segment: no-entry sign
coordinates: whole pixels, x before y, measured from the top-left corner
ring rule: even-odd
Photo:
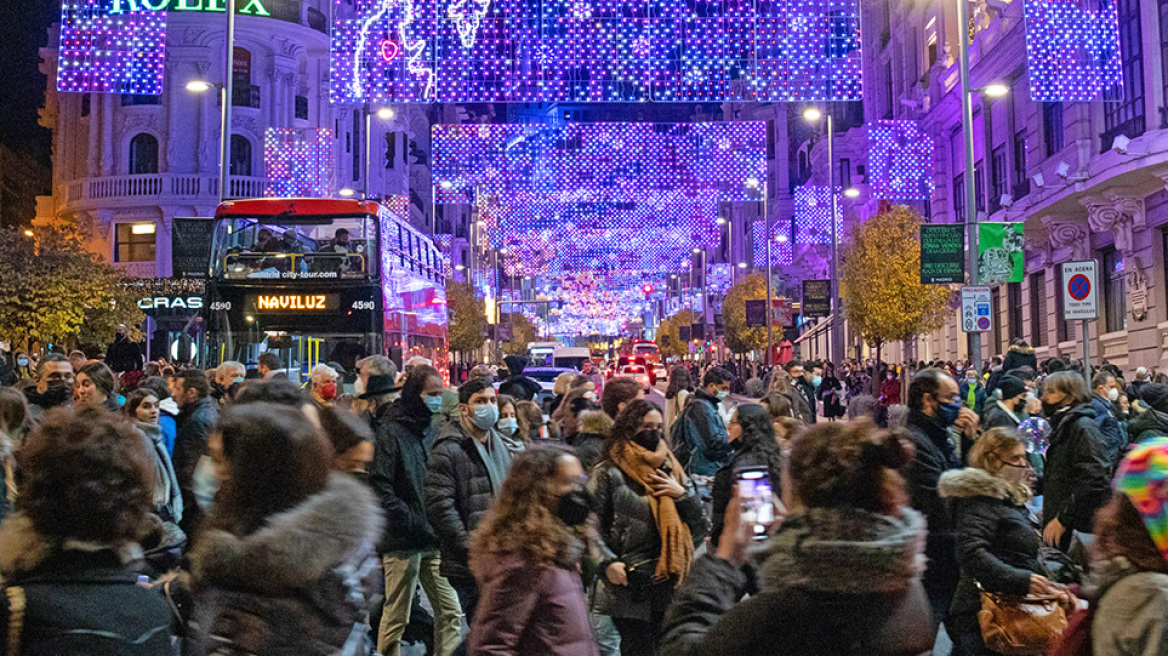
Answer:
[[[1097,288],[1096,261],[1069,262],[1062,264],[1063,303],[1065,320],[1093,320],[1097,318]]]

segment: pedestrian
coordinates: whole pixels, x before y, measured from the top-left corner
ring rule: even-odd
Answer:
[[[257,361],[257,370],[263,380],[272,380],[277,379],[284,380],[288,380],[288,372],[281,358],[274,351],[267,351],[260,355]]]
[[[159,402],[155,392],[148,388],[141,388],[131,393],[124,409],[134,426],[141,434],[147,447],[151,475],[151,487],[154,504],[153,511],[162,521],[177,524],[181,521],[183,513],[182,497],[171,459],[163,441],[162,429],[159,423],[160,415]]]
[[[522,452],[526,446],[522,437],[518,432],[518,416],[517,403],[515,399],[504,394],[500,394],[496,396],[499,409],[499,418],[495,425],[495,429],[510,451],[514,454]]]
[[[368,486],[369,480],[369,467],[374,455],[374,435],[369,425],[349,411],[336,405],[319,408],[318,413],[322,431],[329,441],[333,454],[331,467],[332,471],[348,475]]]
[[[117,654],[127,656],[171,656],[171,615],[161,595],[139,584],[139,573],[132,559],[151,508],[151,478],[145,444],[123,416],[61,409],[50,413],[27,441],[21,453],[20,510],[0,525],[0,571],[5,591],[0,597],[0,624],[5,654]]]
[[[593,406],[594,402],[590,397],[592,393],[588,390],[583,388],[569,390],[558,409],[550,417],[552,423],[559,427],[560,434],[566,438],[574,434],[580,430],[579,416],[582,411]]]
[[[30,418],[35,423],[40,423],[47,411],[53,408],[72,404],[75,381],[74,370],[68,358],[60,354],[50,353],[41,358],[36,367],[36,383],[25,388],[24,392],[29,405]]]
[[[523,375],[524,371],[528,364],[528,359],[518,356],[506,356],[504,360],[509,374],[508,378],[500,385],[499,392],[513,397],[519,400],[537,400],[543,388],[537,381]]]
[[[646,400],[633,400],[621,411],[605,444],[603,456],[588,480],[588,488],[595,500],[601,538],[610,555],[603,562],[593,604],[594,613],[612,617],[621,637],[622,656],[651,656],[657,652],[659,632],[675,588],[690,570],[696,545],[701,543],[708,531],[707,521],[695,488],[664,440],[662,412]]]
[[[844,393],[844,388],[836,374],[834,365],[829,362],[824,365],[822,381],[817,390],[817,394],[824,406],[824,417],[830,421],[834,421],[845,416]]]
[[[564,400],[564,397],[572,386],[572,381],[578,376],[573,372],[567,371],[558,375],[555,379],[553,386],[553,398],[549,407],[549,413],[554,414]]]
[[[218,400],[221,406],[229,405],[235,398],[247,375],[247,369],[243,363],[236,361],[224,361],[217,369],[217,381],[222,391]]]
[[[426,465],[434,439],[431,416],[441,409],[443,386],[442,374],[428,365],[413,368],[403,384],[400,398],[392,402],[384,395],[370,399],[376,433],[374,458],[370,468],[370,484],[380,501],[387,523],[379,547],[385,578],[385,602],[378,635],[378,651],[386,656],[398,656],[402,637],[411,619],[411,603],[419,581],[435,613],[434,640],[437,656],[449,656],[462,641],[461,629],[462,611],[453,588],[440,571],[439,540],[426,510],[425,486]]]
[[[426,513],[438,537],[441,556],[440,573],[445,576],[457,594],[461,608],[469,623],[473,623],[479,595],[478,586],[470,571],[468,560],[469,536],[478,526],[492,502],[499,494],[514,457],[494,427],[498,419],[497,396],[493,387],[481,379],[473,379],[459,388],[459,420],[447,423],[441,430],[428,458],[424,486]]]
[[[881,383],[878,401],[883,407],[887,407],[901,403],[901,383],[896,374],[895,368],[889,367],[884,374],[884,379]]]
[[[817,409],[816,386],[813,381],[816,375],[822,379],[822,366],[816,363],[805,364],[802,360],[791,360],[782,368],[790,377],[792,386],[797,393],[801,394],[806,402],[806,415],[799,418],[809,425],[817,422]]]
[[[964,369],[958,373],[960,382],[959,391],[963,404],[979,417],[984,416],[987,399],[987,394],[981,378],[976,369]]]
[[[1115,385],[1116,377],[1104,370],[1094,376],[1091,381],[1092,393],[1090,400],[1091,405],[1095,412],[1095,420],[1103,439],[1104,453],[1113,470],[1117,467],[1123,456],[1123,451],[1126,444],[1123,440],[1119,424],[1119,420],[1116,410],[1116,403],[1119,397],[1119,391]]]
[[[997,653],[985,646],[978,617],[981,607],[980,590],[1009,597],[1058,596],[1069,606],[1074,599],[1063,587],[1051,582],[1044,574],[1038,558],[1042,541],[1031,523],[1026,503],[1032,498],[1035,474],[1028,461],[1025,441],[1021,434],[1009,428],[995,428],[984,433],[970,452],[968,468],[944,472],[939,480],[938,491],[942,498],[951,500],[957,538],[957,554],[961,575],[953,600],[947,630],[955,645],[954,656],[992,656]]]
[[[1002,361],[1002,371],[1007,373],[1014,369],[1024,366],[1028,366],[1037,370],[1038,364],[1034,349],[1022,338],[1015,338],[1011,340],[1011,345]]]
[[[121,409],[116,392],[116,380],[113,374],[105,364],[95,362],[87,365],[77,372],[73,392],[73,398],[74,404],[79,410],[84,409],[105,412],[116,412]]]
[[[1046,544],[1067,551],[1074,531],[1091,532],[1094,514],[1110,500],[1112,467],[1104,452],[1103,440],[1083,377],[1074,371],[1062,371],[1051,375],[1045,381],[1042,394],[1043,412],[1051,424],[1052,430],[1046,455],[1043,485],[1043,539]]]
[[[542,412],[537,404],[531,401],[520,401],[516,405],[519,435],[523,438],[525,446],[546,442],[552,437],[546,433],[547,429]]]
[[[768,394],[779,394],[787,399],[791,407],[793,416],[804,424],[812,423],[813,415],[806,398],[795,386],[791,376],[784,370],[776,369],[773,373]]]
[[[603,445],[614,424],[613,420],[597,406],[594,404],[581,412],[579,418],[580,430],[572,435],[565,438],[566,444],[572,447],[585,472],[589,472],[602,459]]]
[[[776,439],[769,411],[760,404],[744,404],[738,406],[727,428],[729,443],[733,450],[733,455],[716,473],[712,488],[711,545],[717,546],[723,527],[738,469],[746,467],[765,467],[772,490],[778,491],[781,485],[782,459],[779,444]]]
[[[309,375],[310,396],[314,403],[322,407],[332,405],[338,396],[338,382],[339,374],[335,369],[325,364],[317,364],[312,369]]]
[[[990,398],[990,403],[983,416],[982,427],[986,430],[997,428],[1017,428],[1019,424],[1029,418],[1025,407],[1027,402],[1027,389],[1023,380],[1009,375],[999,378],[998,388]]]
[[[1168,509],[1165,483],[1168,479],[1168,439],[1157,438],[1135,446],[1121,462],[1115,481],[1116,494],[1097,516],[1094,525],[1096,557],[1094,568],[1099,586],[1091,637],[1094,656],[1141,656],[1164,653],[1168,631]]]
[[[689,397],[694,392],[694,386],[691,380],[689,372],[684,366],[676,366],[671,370],[665,395],[664,418],[666,435],[670,435],[672,427],[684,408]]]
[[[210,390],[205,374],[198,369],[188,369],[177,374],[173,385],[175,401],[181,410],[177,419],[177,431],[172,461],[182,496],[184,511],[183,521],[180,525],[188,535],[193,535],[201,517],[194,487],[194,474],[200,459],[208,453],[208,441],[218,418],[217,404],[210,396]]]
[[[712,477],[729,457],[732,451],[727,441],[726,427],[719,412],[721,404],[728,397],[731,374],[720,367],[712,367],[705,372],[701,386],[688,401],[672,430],[672,447],[686,472],[703,477]]]
[[[518,455],[495,503],[471,537],[470,564],[481,591],[480,604],[469,633],[470,653],[485,656],[598,656],[589,623],[588,606],[580,575],[581,559],[589,543],[596,543],[595,529],[589,530],[587,521],[592,512],[591,499],[584,486],[585,476],[579,461],[563,446],[541,445]]]
[[[618,376],[610,380],[605,386],[601,398],[601,406],[605,413],[615,420],[616,416],[630,403],[635,400],[643,400],[645,396],[644,389],[640,381],[630,377]]]
[[[11,387],[0,387],[0,523],[14,506],[17,499],[16,493],[17,455],[23,444],[27,430],[30,425],[27,402],[20,391]]]
[[[956,381],[946,372],[936,369],[927,369],[915,376],[909,389],[907,430],[915,451],[915,457],[904,472],[911,505],[924,514],[929,528],[926,546],[928,567],[922,580],[932,608],[934,621],[939,624],[945,621],[960,575],[956,554],[956,534],[949,502],[938,495],[938,482],[944,471],[961,468],[961,460],[955,445],[957,438],[950,431],[952,426],[965,435],[976,435],[978,423],[976,415],[962,404]]]
[[[744,521],[742,513],[730,512],[717,550],[701,557],[678,592],[666,625],[660,653],[675,656],[917,656],[932,653],[935,639],[928,603],[919,579],[924,560],[921,548],[927,528],[920,514],[905,505],[904,480],[895,472],[911,458],[912,449],[903,439],[876,431],[868,421],[834,423],[811,427],[793,441],[786,487],[792,510],[758,551],[755,566],[747,566],[747,547],[753,543],[753,525]],[[741,507],[738,492],[731,499],[729,508]]]
[[[144,362],[142,351],[138,344],[129,339],[127,327],[123,324],[117,324],[115,338],[108,348],[105,357],[105,364],[113,371],[119,373],[131,371],[139,371],[143,368]]]
[[[1130,398],[1135,399],[1142,398],[1141,391],[1144,386],[1149,384],[1149,377],[1147,367],[1142,366],[1137,368],[1133,382],[1129,384],[1125,391]]]
[[[326,655],[345,654],[361,656],[373,653],[368,637],[368,614],[376,565],[374,546],[383,526],[382,514],[370,490],[351,477],[329,471],[331,447],[303,414],[277,405],[256,402],[226,410],[219,426],[226,473],[207,527],[190,555],[192,586],[194,593],[192,632],[184,653],[194,656],[225,653]]]

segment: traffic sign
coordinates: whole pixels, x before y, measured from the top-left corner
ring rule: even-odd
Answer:
[[[1098,318],[1097,301],[1097,286],[1096,263],[1094,260],[1062,263],[1063,297],[1064,320],[1092,320]]]
[[[977,333],[989,331],[991,324],[991,288],[987,286],[962,286],[961,291],[961,321],[962,331],[968,333]]]

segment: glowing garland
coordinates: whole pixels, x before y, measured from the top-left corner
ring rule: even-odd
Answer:
[[[1095,100],[1104,94],[1113,100],[1122,97],[1123,73],[1118,24],[1118,13],[1115,0],[1098,0],[1098,10],[1083,9],[1081,0],[1024,0],[1028,75],[1031,99],[1036,102],[1070,102]]]
[[[130,10],[115,13],[109,0],[65,0],[62,5],[57,64],[57,91],[65,92],[116,93],[134,95],[158,95],[162,93],[165,61],[167,10],[153,10],[145,1],[141,8],[130,2]]]
[[[265,133],[264,158],[268,181],[265,195],[271,197],[311,197],[330,196],[333,190],[333,143],[332,130],[328,128],[268,128]]]
[[[934,144],[931,136],[922,131],[916,121],[899,120],[877,120],[869,123],[867,129],[869,146],[867,174],[873,198],[888,200],[925,200],[931,198],[934,191],[933,170]]]

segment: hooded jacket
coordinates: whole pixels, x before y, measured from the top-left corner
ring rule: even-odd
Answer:
[[[191,573],[196,593],[194,604],[194,634],[188,641],[187,656],[202,656],[209,653],[292,654],[308,656],[369,655],[367,615],[378,571],[374,547],[384,525],[379,507],[367,488],[349,476],[332,474],[326,489],[287,511],[270,516],[263,527],[250,535],[238,536],[216,529],[205,530],[191,555]]]
[[[1030,521],[1028,508],[1016,502],[1007,481],[982,469],[970,467],[946,472],[940,478],[938,488],[940,496],[952,500],[957,539],[957,555],[961,576],[951,607],[951,632],[976,633],[980,636],[978,613],[981,607],[978,583],[987,591],[1021,597],[1029,592],[1031,573],[1041,573],[1038,561],[1040,538]]]
[[[374,422],[376,434],[374,456],[369,468],[369,483],[379,500],[386,519],[386,529],[378,549],[383,553],[399,551],[420,551],[438,548],[438,540],[425,509],[425,484],[426,466],[429,450],[426,446],[432,433],[432,414],[420,400],[409,409],[404,399],[400,397],[395,403],[379,406]]]
[[[1024,366],[1028,366],[1035,371],[1038,372],[1038,363],[1034,348],[1011,345],[1002,363],[1002,369],[1003,373],[1007,373],[1013,370]]]
[[[914,656],[930,653],[936,638],[928,603],[918,578],[923,568],[924,522],[919,513],[904,508],[900,519],[853,509],[818,509],[789,515],[776,534],[769,539],[757,570],[761,591],[752,589],[746,569],[708,554],[699,559],[678,594],[666,620],[660,653],[675,656]],[[749,592],[752,598],[738,603]]]
[[[22,590],[25,601],[23,625],[20,639],[22,656],[59,656],[69,654],[84,654],[88,656],[167,656],[171,654],[171,614],[161,596],[138,584],[135,557],[141,553],[136,545],[71,547],[36,531],[28,517],[18,513],[8,518],[0,529],[0,573],[7,588],[0,596],[0,645],[7,647],[9,640],[11,590],[16,586]]]
[[[1121,557],[1101,564],[1096,569],[1101,597],[1097,603],[1091,632],[1093,656],[1161,656],[1168,647],[1168,575],[1160,572],[1140,571]]]
[[[703,476],[712,476],[716,474],[721,464],[729,458],[732,450],[728,443],[726,427],[718,411],[721,400],[702,389],[697,389],[689,399],[681,415],[674,424],[671,435],[673,447],[678,459],[688,472]]]
[[[1095,420],[1103,439],[1104,453],[1108,460],[1114,467],[1118,465],[1125,447],[1114,406],[1108,399],[1094,392],[1090,398],[1090,402],[1095,412]]]
[[[1150,408],[1141,413],[1135,414],[1129,425],[1130,442],[1134,444],[1157,437],[1168,437],[1168,413]]]
[[[500,393],[509,394],[519,400],[536,400],[543,387],[536,381],[522,374],[528,363],[527,359],[517,356],[506,356],[504,360],[509,376],[499,387]]]
[[[1089,403],[1057,413],[1051,420],[1052,428],[1047,451],[1043,485],[1043,521],[1048,523],[1057,517],[1065,529],[1064,540],[1069,541],[1072,531],[1092,533],[1094,514],[1109,501],[1111,493],[1111,466],[1104,453],[1103,440],[1096,423],[1094,411]]]

